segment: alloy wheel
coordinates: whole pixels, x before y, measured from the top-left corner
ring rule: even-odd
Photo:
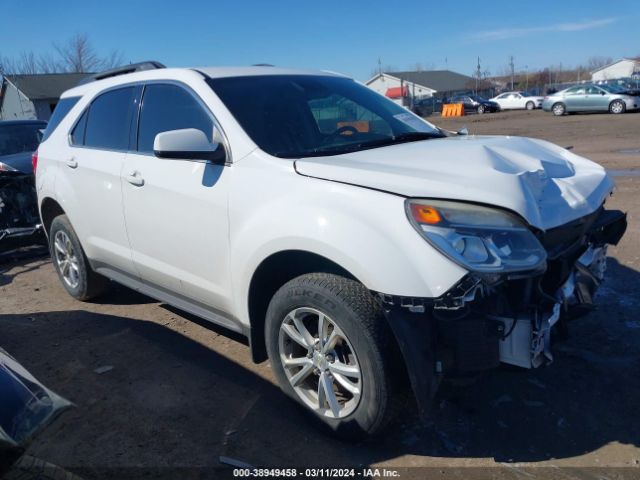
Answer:
[[[305,405],[319,414],[331,418],[343,418],[351,414],[358,407],[362,390],[362,374],[353,346],[340,328],[329,316],[314,308],[301,307],[293,310],[286,315],[281,325],[279,333],[279,355],[286,376],[295,392]]]
[[[559,116],[564,115],[565,111],[565,108],[563,104],[557,104],[553,106],[553,114]]]
[[[55,233],[54,240],[54,256],[58,270],[66,284],[73,289],[78,287],[80,280],[80,268],[78,258],[68,235],[64,231],[60,230]]]
[[[624,108],[624,105],[619,101],[614,101],[611,105],[611,112],[615,114],[619,114],[623,112]]]

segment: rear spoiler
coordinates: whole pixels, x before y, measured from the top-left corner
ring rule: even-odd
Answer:
[[[121,75],[142,71],[166,68],[162,63],[155,61],[144,61],[146,62],[141,62],[118,67],[94,74],[88,76],[79,81],[77,85],[81,85],[100,80]]]

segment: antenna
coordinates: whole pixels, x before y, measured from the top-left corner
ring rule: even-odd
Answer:
[[[510,61],[509,65],[511,70],[511,89],[513,92],[514,86],[514,58],[512,54],[510,57]]]

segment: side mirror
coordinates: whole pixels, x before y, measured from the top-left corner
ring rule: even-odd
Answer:
[[[210,142],[203,131],[196,129],[191,128],[162,132],[156,135],[154,142],[154,154],[159,158],[197,160],[205,160],[215,163],[224,164],[226,157],[225,151],[221,143],[217,142]]]
[[[464,126],[455,133],[460,136],[465,136],[469,134],[469,131],[467,127],[465,126]]]
[[[604,96],[606,94],[604,93],[606,92],[602,91],[599,93]]]

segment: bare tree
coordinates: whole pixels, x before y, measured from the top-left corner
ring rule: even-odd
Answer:
[[[592,71],[605,66],[611,64],[613,61],[612,57],[602,56],[593,56],[588,58],[586,66],[586,70]]]
[[[50,53],[42,54],[38,59],[38,73],[48,74],[49,73],[56,73],[62,71],[59,60],[58,60]]]
[[[54,44],[54,48],[57,52],[61,60],[61,67],[67,72],[90,72],[112,68],[122,63],[122,54],[116,50],[112,51],[108,57],[100,57],[96,52],[90,42],[86,34],[76,34],[66,43],[62,45]]]
[[[6,74],[27,74],[73,72],[95,72],[115,67],[123,63],[123,57],[121,52],[113,49],[107,56],[100,56],[92,46],[86,34],[76,34],[63,44],[53,44],[54,52],[43,53],[38,56],[33,52],[22,52],[18,57],[0,57],[0,71]]]

